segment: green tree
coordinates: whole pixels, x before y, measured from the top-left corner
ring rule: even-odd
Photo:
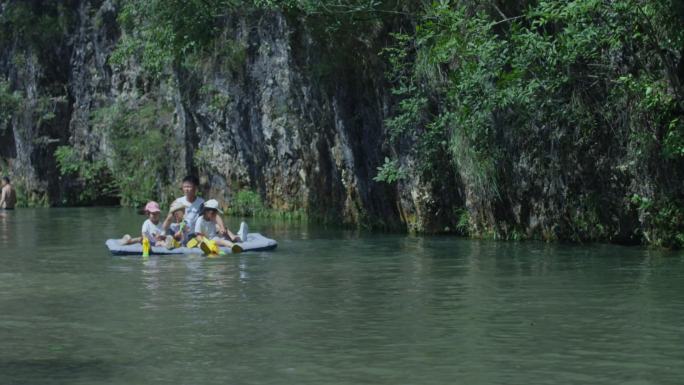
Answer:
[[[385,50],[391,65],[390,77],[394,93],[399,99],[396,110],[386,124],[393,136],[415,137],[414,151],[439,147],[439,138],[447,138],[453,165],[479,205],[510,206],[504,193],[513,188],[511,168],[523,160],[539,164],[536,168],[528,167],[533,179],[567,178],[572,205],[568,206],[567,236],[583,238],[601,237],[606,233],[602,224],[610,215],[611,206],[599,204],[591,196],[603,195],[600,189],[610,185],[611,169],[593,166],[592,162],[610,153],[647,168],[652,175],[669,175],[676,178],[682,168],[682,56],[684,37],[681,8],[678,2],[577,0],[573,1],[546,0],[533,2],[498,2],[444,1],[428,3],[415,17],[415,29],[395,34],[395,45]],[[471,220],[506,237],[512,228],[476,211],[470,213]],[[683,207],[682,197],[662,183],[665,207]],[[444,158],[420,156],[429,169],[443,162]],[[560,158],[559,170],[540,159],[549,156]],[[582,167],[586,170],[579,175],[563,167]],[[658,224],[642,222],[644,230]],[[570,207],[580,209],[581,215],[572,214]]]

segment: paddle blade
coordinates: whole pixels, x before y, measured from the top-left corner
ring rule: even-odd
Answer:
[[[199,247],[203,252],[204,254],[209,255],[210,255],[214,254],[210,246],[206,240],[204,240],[199,243]]]
[[[142,245],[142,256],[145,257],[149,257],[150,249],[150,243],[148,238],[144,237],[143,236]]]
[[[221,251],[218,245],[217,245],[215,241],[211,240],[207,241],[207,242],[211,251],[211,254],[215,254],[218,255],[220,252]]]
[[[193,238],[188,241],[186,245],[189,248],[193,248],[197,247],[199,242],[198,241],[196,238]]]

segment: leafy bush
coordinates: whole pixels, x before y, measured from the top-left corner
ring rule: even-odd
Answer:
[[[455,214],[459,217],[457,222],[456,229],[460,234],[467,235],[470,233],[470,217],[469,213],[465,208],[460,210]]]
[[[249,217],[256,216],[260,216],[266,213],[266,209],[258,193],[250,190],[241,190],[236,193],[234,198],[231,202],[228,212],[232,215]]]
[[[116,186],[110,171],[106,163],[103,159],[95,160],[82,158],[72,146],[59,146],[55,151],[54,155],[57,162],[59,171],[62,176],[73,177],[77,178],[79,182],[79,189],[76,193],[76,202],[70,202],[68,203],[92,204],[116,195]]]
[[[9,123],[13,115],[19,107],[22,100],[21,94],[16,91],[11,91],[7,81],[0,80],[0,132],[4,131]]]
[[[0,44],[13,42],[11,40],[20,41],[29,44],[41,50],[47,50],[57,45],[65,36],[64,31],[75,24],[74,19],[75,15],[71,8],[59,2],[45,1],[36,1],[32,2],[16,1],[6,1],[0,14]]]
[[[111,153],[107,163],[111,170],[118,195],[123,205],[138,206],[159,195],[164,185],[168,184],[167,171],[169,162],[174,162],[173,155],[177,153],[176,149],[178,145],[171,136],[172,110],[170,106],[151,100],[143,100],[141,104],[129,105],[119,103],[96,110],[92,115],[92,123],[97,130],[105,134],[111,144]]]
[[[631,203],[636,206],[640,214],[640,219],[645,229],[644,234],[646,240],[656,246],[677,249],[684,248],[684,207],[675,200],[667,198],[661,199],[651,199],[635,194],[631,198]]]
[[[218,34],[218,26],[222,15],[236,9],[244,2],[232,0],[124,0],[118,16],[119,23],[125,32],[112,55],[110,61],[116,65],[122,65],[131,57],[137,57],[150,75],[159,76],[172,65],[183,63],[185,58],[205,53]]]
[[[514,16],[506,16],[495,2],[451,1],[424,3],[423,9],[414,16],[415,28],[394,35],[395,45],[384,50],[391,68],[388,74],[399,103],[386,123],[392,137],[410,138],[425,170],[451,161],[473,199],[473,207],[505,207],[511,204],[502,193],[511,191],[511,167],[524,156],[531,179],[560,178],[576,184],[565,199],[583,207],[582,197],[598,194],[610,184],[611,168],[590,168],[585,161],[609,154],[623,156],[632,164],[640,164],[654,175],[679,175],[684,145],[681,81],[676,66],[682,59],[684,13],[676,1],[647,2],[628,0],[608,2],[593,0],[544,0],[536,2],[512,2],[504,8]],[[596,210],[575,210],[570,204],[567,209],[569,233],[593,239],[611,233],[600,221],[607,216]],[[530,160],[544,164],[546,157],[557,157],[564,167],[585,166],[583,178],[578,180],[567,170],[531,169]],[[516,228],[514,223],[499,227],[498,218],[482,214],[476,209],[469,214],[476,229]],[[439,149],[440,138],[447,140],[451,159],[439,156],[423,157],[425,149]],[[658,212],[674,213],[682,202],[675,191],[662,191],[675,206],[665,205]],[[653,220],[653,227],[671,228],[667,220]]]
[[[372,179],[378,182],[383,182],[391,184],[406,178],[407,174],[405,170],[399,165],[397,160],[391,160],[385,156],[385,161],[383,165],[377,168],[378,174]]]
[[[16,207],[49,207],[49,201],[47,193],[44,191],[42,191],[28,187],[24,181],[20,180],[13,180],[13,184],[15,188],[17,200]]]
[[[301,209],[289,210],[279,210],[266,207],[261,197],[257,192],[250,190],[241,190],[236,193],[229,206],[226,213],[230,215],[248,217],[280,218],[282,219],[299,221],[308,219],[305,211]]]

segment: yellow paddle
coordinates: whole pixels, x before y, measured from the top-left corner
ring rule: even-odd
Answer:
[[[191,248],[197,247],[199,242],[197,239],[198,238],[192,238],[187,242],[186,247]]]
[[[172,248],[177,248],[181,247],[181,243],[177,240],[174,237],[172,243]]]
[[[206,239],[202,239],[199,243],[199,247],[206,255],[210,255],[212,254],[212,250],[210,246],[209,247],[208,242]]]
[[[215,241],[211,240],[203,239],[199,244],[200,247],[205,254],[210,257],[215,257],[219,255],[223,255],[226,253],[225,252],[221,250]]]
[[[145,258],[149,257],[150,249],[150,243],[148,238],[147,237],[143,237],[142,242],[142,257]]]

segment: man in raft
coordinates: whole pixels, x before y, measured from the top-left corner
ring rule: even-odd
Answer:
[[[195,229],[198,218],[205,202],[203,198],[197,196],[199,181],[197,177],[188,174],[182,181],[181,189],[182,189],[184,196],[177,198],[171,205],[181,205],[185,207],[185,221],[190,229]],[[217,233],[223,237],[229,234],[220,215],[217,215],[215,220]],[[248,228],[246,223],[242,222],[238,233],[237,242],[245,241],[247,236]],[[171,223],[173,219],[172,217],[173,213],[169,212],[165,222]]]

